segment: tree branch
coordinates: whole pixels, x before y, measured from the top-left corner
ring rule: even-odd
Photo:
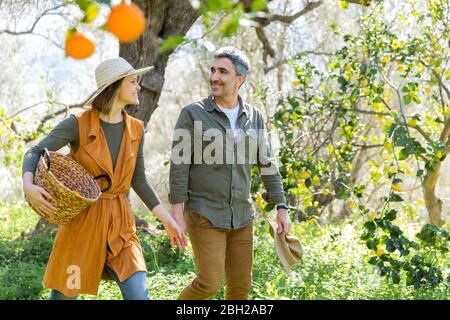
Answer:
[[[378,115],[384,115],[386,116],[391,114],[389,113],[383,112],[379,112],[367,110],[363,110],[355,108],[351,109],[346,109],[347,111],[351,111],[365,114]]]
[[[263,48],[263,59],[266,64],[267,60],[267,57],[268,55],[272,57],[273,59],[275,56],[275,51],[270,44],[268,39],[263,28],[261,27],[257,27],[259,28],[255,28],[255,30],[259,40],[262,42]]]
[[[268,21],[269,19],[269,23],[273,21],[277,21],[288,24],[292,23],[294,21],[300,17],[308,13],[322,4],[322,0],[320,0],[316,2],[310,2],[300,11],[290,16],[280,15],[277,14],[269,16]]]
[[[438,81],[441,88],[442,87],[446,93],[448,99],[450,99],[450,91],[444,83],[443,83],[441,78],[437,73],[434,68],[433,68],[423,60],[424,59],[419,58],[419,61],[429,69],[430,69],[433,74]]]
[[[83,103],[67,106],[66,107],[57,111],[47,115],[43,118],[41,119],[39,124],[37,128],[33,131],[38,132],[42,131],[43,128],[46,123],[57,116],[69,111],[70,109],[79,108],[84,108],[85,106],[86,101],[82,102]],[[29,134],[29,135],[23,138],[24,142],[27,143],[34,140],[35,139],[32,134]]]
[[[447,117],[443,131],[442,131],[439,139],[441,140],[439,141],[446,143],[444,142],[448,141],[450,133],[450,117]]]
[[[355,147],[358,147],[362,149],[362,150],[372,148],[383,147],[384,145],[385,144],[380,144],[368,145],[364,145],[354,144]]]
[[[408,127],[414,128],[416,130],[432,145],[433,145],[433,141],[429,135],[419,126],[418,125],[412,126],[408,125]]]
[[[357,4],[365,6],[370,6],[371,2],[371,0],[347,0],[348,3]]]
[[[272,65],[272,66],[264,68],[264,72],[267,73],[287,63],[291,60],[295,59],[299,56],[303,54],[320,55],[332,56],[334,54],[329,52],[323,52],[310,50],[306,50],[299,53],[295,56],[291,58],[282,59]]]
[[[267,63],[267,56],[274,58],[275,56],[275,51],[272,47],[265,33],[263,28],[271,23],[275,21],[280,22],[287,24],[291,23],[300,17],[308,13],[322,4],[322,0],[315,2],[308,2],[306,6],[298,12],[292,15],[286,15],[272,14],[266,10],[267,14],[263,17],[256,17],[251,19],[259,24],[259,26],[254,28],[259,39],[263,45],[263,59],[266,65]]]
[[[39,105],[44,104],[49,102],[47,101],[43,101],[35,103],[30,106],[24,108],[20,110],[9,116],[4,117],[7,119],[12,119],[14,118],[21,113],[33,108]]]
[[[4,33],[13,35],[17,35],[32,34],[37,24],[40,20],[42,18],[47,15],[54,14],[54,13],[50,12],[56,10],[65,6],[65,4],[61,4],[49,9],[48,9],[44,11],[37,17],[32,26],[30,29],[23,31],[19,31],[19,32],[6,29],[4,30],[0,30],[0,34]]]

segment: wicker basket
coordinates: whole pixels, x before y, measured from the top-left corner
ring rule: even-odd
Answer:
[[[52,196],[52,200],[48,201],[56,208],[56,213],[49,215],[39,212],[33,208],[38,214],[48,221],[54,224],[65,224],[70,221],[84,209],[99,199],[100,195],[110,189],[111,185],[111,180],[109,176],[105,174],[94,177],[84,168],[74,160],[62,154],[55,152],[49,152],[46,148],[39,160],[34,179],[34,183],[42,187]],[[108,186],[101,190],[95,179],[105,178],[108,182]]]

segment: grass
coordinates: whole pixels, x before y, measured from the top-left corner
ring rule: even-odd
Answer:
[[[290,275],[286,274],[276,255],[266,222],[260,218],[255,221],[254,261],[253,276],[254,282],[250,294],[251,299],[370,299],[450,299],[450,283],[444,282],[434,289],[426,288],[415,289],[405,286],[403,279],[398,286],[379,276],[374,268],[367,263],[370,254],[360,239],[362,223],[357,218],[323,226],[317,224],[295,223],[292,231],[301,240],[304,250],[304,260],[299,264],[294,266]],[[38,216],[26,206],[22,200],[14,203],[0,203],[0,299],[49,299],[49,290],[42,287],[41,283],[54,238],[54,233],[36,236],[30,240],[20,238],[21,231],[32,229],[38,220]],[[195,275],[195,268],[191,249],[183,253],[171,249],[165,237],[156,238],[139,234],[143,247],[148,270],[148,285],[151,297],[155,299],[175,299],[182,289],[191,282]],[[121,299],[119,288],[114,282],[101,281],[98,296],[81,295],[79,299]],[[418,223],[399,219],[402,224],[408,223],[408,229],[412,231],[420,229]],[[213,298],[224,299],[224,288]],[[446,279],[450,273],[449,266],[446,271]],[[448,256],[445,265],[450,266]]]

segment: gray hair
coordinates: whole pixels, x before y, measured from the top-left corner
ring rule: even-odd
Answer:
[[[214,54],[214,58],[228,58],[233,64],[235,68],[236,75],[242,75],[246,77],[249,73],[249,60],[247,56],[243,52],[236,48],[232,47],[222,47],[217,50]]]

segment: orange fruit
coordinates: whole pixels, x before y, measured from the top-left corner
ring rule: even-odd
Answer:
[[[92,55],[95,50],[95,43],[84,35],[78,32],[75,32],[69,36],[66,40],[65,46],[66,56],[69,56],[75,59],[83,59],[88,57]]]
[[[122,3],[112,8],[107,21],[106,29],[117,37],[121,43],[130,42],[138,38],[144,32],[146,20],[143,12],[136,4],[132,3],[129,4]]]

